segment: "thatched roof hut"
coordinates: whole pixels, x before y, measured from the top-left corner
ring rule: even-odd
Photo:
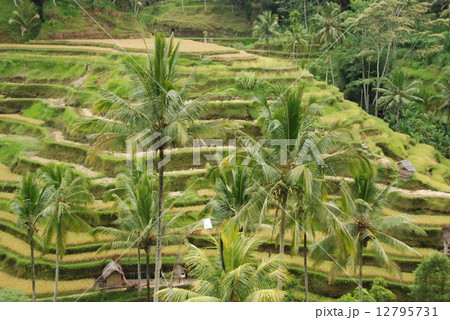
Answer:
[[[410,178],[417,169],[414,166],[409,160],[401,160],[403,161],[399,161],[397,164],[399,168],[399,173],[401,178],[406,179]]]
[[[129,285],[124,273],[120,264],[113,260],[105,266],[102,272],[100,279],[100,286],[104,288],[116,288],[125,287]]]

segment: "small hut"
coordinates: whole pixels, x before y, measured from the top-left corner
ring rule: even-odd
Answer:
[[[113,260],[105,266],[102,272],[100,279],[100,287],[106,289],[113,288],[117,288],[128,287],[129,285],[120,265],[120,264]]]
[[[403,160],[397,163],[397,164],[399,168],[399,173],[400,177],[404,179],[408,179],[412,176],[415,171],[417,171],[415,167],[413,165],[409,160]]]

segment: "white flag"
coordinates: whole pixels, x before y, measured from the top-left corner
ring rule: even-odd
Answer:
[[[210,218],[201,219],[203,220],[204,229],[206,230],[209,229],[212,229],[212,225],[211,220]]]

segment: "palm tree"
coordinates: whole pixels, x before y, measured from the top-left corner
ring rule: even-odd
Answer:
[[[340,184],[341,189],[342,217],[346,228],[351,235],[354,242],[354,254],[349,254],[339,246],[340,241],[333,235],[324,238],[314,245],[311,253],[315,258],[317,263],[327,258],[319,247],[331,254],[338,254],[337,261],[342,265],[350,264],[356,270],[359,266],[359,301],[362,301],[363,290],[362,286],[363,274],[363,252],[367,250],[374,254],[380,265],[388,269],[388,271],[396,273],[400,276],[400,270],[398,266],[385,251],[387,246],[405,252],[410,252],[420,257],[420,254],[397,238],[405,235],[426,236],[425,232],[414,224],[414,220],[405,215],[389,216],[383,216],[378,212],[385,204],[387,195],[389,191],[389,186],[380,191],[376,186],[373,168],[368,168],[365,172],[354,175],[354,182],[349,184],[343,180]]]
[[[438,108],[438,113],[440,121],[444,123],[448,123],[449,122],[450,110],[450,84],[448,80],[442,80],[442,82],[440,82],[436,83],[439,89],[440,94],[433,96],[433,100],[438,102],[440,105]]]
[[[242,164],[232,165],[228,163],[228,158],[222,160],[219,165],[210,169],[207,175],[213,185],[217,193],[205,207],[204,213],[212,213],[214,217],[220,221],[231,219],[235,220],[245,232],[253,231],[262,225],[265,216],[264,213],[265,209],[264,202],[265,199],[261,197],[259,190],[251,174],[251,170]]]
[[[284,297],[286,292],[275,289],[277,282],[279,278],[287,279],[286,270],[278,268],[280,261],[274,257],[265,259],[258,263],[254,262],[254,254],[262,241],[256,237],[251,237],[239,232],[239,226],[232,221],[226,223],[222,230],[218,239],[212,239],[216,249],[216,255],[212,258],[203,250],[191,245],[188,253],[184,259],[189,272],[196,280],[190,289],[172,288],[163,289],[158,294],[163,301],[182,301],[245,302],[280,302]]]
[[[345,16],[345,12],[341,12],[341,9],[339,5],[333,2],[328,2],[326,6],[319,7],[318,12],[314,17],[314,21],[317,26],[319,30],[316,35],[316,37],[321,44],[325,46],[329,45],[331,41],[333,45],[342,41],[344,37],[344,33],[343,26]],[[334,75],[332,59],[331,53],[329,48],[328,52],[330,69],[331,73],[332,81],[333,86],[334,84]]]
[[[396,130],[398,130],[400,114],[400,108],[414,101],[423,101],[417,96],[419,89],[420,81],[407,82],[406,75],[401,69],[394,72],[388,77],[383,78],[384,84],[384,88],[375,89],[383,95],[379,100],[379,107],[382,107],[386,110],[393,108],[396,116]]]
[[[153,56],[148,55],[146,67],[133,60],[126,64],[129,75],[133,83],[134,90],[140,105],[132,105],[113,93],[103,88],[98,88],[102,98],[100,105],[106,119],[93,118],[80,121],[76,128],[82,130],[99,132],[96,136],[96,148],[101,148],[116,143],[123,145],[128,139],[145,132],[158,135],[159,141],[164,142],[157,148],[159,185],[158,198],[158,223],[157,246],[155,274],[155,293],[159,290],[162,242],[162,225],[164,185],[164,150],[170,146],[182,147],[190,143],[193,136],[205,129],[211,128],[215,124],[209,123],[198,124],[195,120],[201,110],[203,97],[193,100],[183,100],[182,96],[187,88],[187,82],[180,91],[175,91],[175,83],[179,76],[176,71],[176,66],[179,55],[179,42],[176,46],[172,35],[167,42],[163,34],[156,34],[155,39],[155,47]],[[157,295],[154,295],[154,301],[157,302]]]
[[[272,103],[268,103],[265,97],[259,97],[260,102],[265,108],[259,119],[262,123],[262,130],[263,136],[266,140],[264,145],[247,137],[243,142],[247,155],[251,160],[249,164],[258,180],[258,184],[265,197],[275,203],[276,207],[274,224],[280,213],[279,230],[279,239],[280,259],[283,259],[284,253],[286,222],[286,214],[291,210],[296,220],[294,227],[300,227],[298,221],[302,222],[305,212],[310,215],[315,211],[304,207],[320,195],[314,195],[316,180],[323,179],[326,173],[331,174],[344,170],[350,165],[357,167],[365,164],[367,160],[355,153],[349,152],[339,147],[348,139],[348,129],[341,123],[336,123],[325,130],[320,131],[313,127],[321,108],[312,97],[309,101],[303,101],[304,84],[294,89],[274,88],[280,98]],[[334,230],[342,236],[346,233],[334,215],[333,210],[329,210],[328,205],[322,203],[317,208],[317,216],[328,221],[322,226],[328,226],[327,232]],[[293,252],[297,250],[296,239],[294,239]],[[272,146],[286,144],[278,148]],[[281,280],[278,289],[282,288]]]
[[[42,213],[46,200],[46,189],[41,186],[35,174],[28,173],[21,177],[20,179],[17,193],[12,203],[12,210],[18,217],[17,224],[26,231],[26,232],[30,246],[32,290],[32,298],[34,303],[36,300],[36,287],[35,283],[36,281],[34,257],[35,239],[37,232],[37,225],[42,219]]]
[[[56,251],[55,256],[55,285],[53,301],[57,301],[59,274],[59,261],[64,255],[67,243],[67,233],[70,231],[76,232],[85,231],[89,231],[92,227],[85,221],[84,217],[91,214],[86,211],[86,205],[93,203],[93,197],[87,189],[88,181],[82,177],[77,175],[72,168],[62,164],[51,164],[41,169],[40,175],[48,192],[48,199],[42,212],[46,220],[43,234],[45,247],[47,247],[54,239]]]
[[[308,41],[309,35],[306,29],[300,24],[295,24],[291,29],[286,31],[284,37],[285,49],[290,51],[292,53],[292,57],[295,58],[295,54],[302,48],[306,48],[308,45]]]
[[[132,168],[127,172],[119,175],[116,182],[117,188],[110,191],[110,195],[116,200],[113,208],[119,215],[118,219],[114,222],[115,227],[97,227],[92,233],[95,235],[100,233],[115,236],[118,240],[106,244],[99,249],[102,250],[113,248],[128,248],[133,247],[137,248],[138,256],[138,290],[141,291],[141,258],[140,253],[143,249],[146,257],[146,274],[147,300],[150,301],[150,250],[156,243],[156,239],[158,232],[157,226],[158,214],[158,181],[156,177],[151,174]],[[163,224],[163,228],[167,229],[172,227],[182,213],[180,213],[168,221]],[[178,237],[174,234],[169,234],[165,233],[163,239],[164,243],[177,241]]]
[[[35,4],[29,0],[18,0],[16,7],[18,9],[12,12],[13,17],[11,17],[8,21],[9,24],[18,24],[20,27],[22,36],[26,34],[28,40],[33,29],[35,27],[38,25],[40,16],[37,12],[37,9]]]
[[[278,21],[278,16],[270,11],[265,11],[258,16],[257,20],[254,21],[253,26],[253,36],[259,37],[258,38],[259,43],[264,40],[266,47],[267,47],[271,39],[281,35],[277,30],[279,28]]]

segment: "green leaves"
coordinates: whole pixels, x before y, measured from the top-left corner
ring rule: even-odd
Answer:
[[[196,280],[189,290],[179,289],[165,289],[158,292],[160,299],[166,301],[243,301],[280,301],[285,297],[285,292],[274,289],[279,278],[287,280],[287,275],[285,269],[280,267],[280,261],[273,257],[257,263],[252,260],[253,254],[261,242],[259,238],[247,236],[239,231],[239,227],[234,221],[229,221],[223,226],[218,242],[216,239],[216,254],[213,258],[206,250],[190,245],[189,251],[184,260],[190,273]]]

